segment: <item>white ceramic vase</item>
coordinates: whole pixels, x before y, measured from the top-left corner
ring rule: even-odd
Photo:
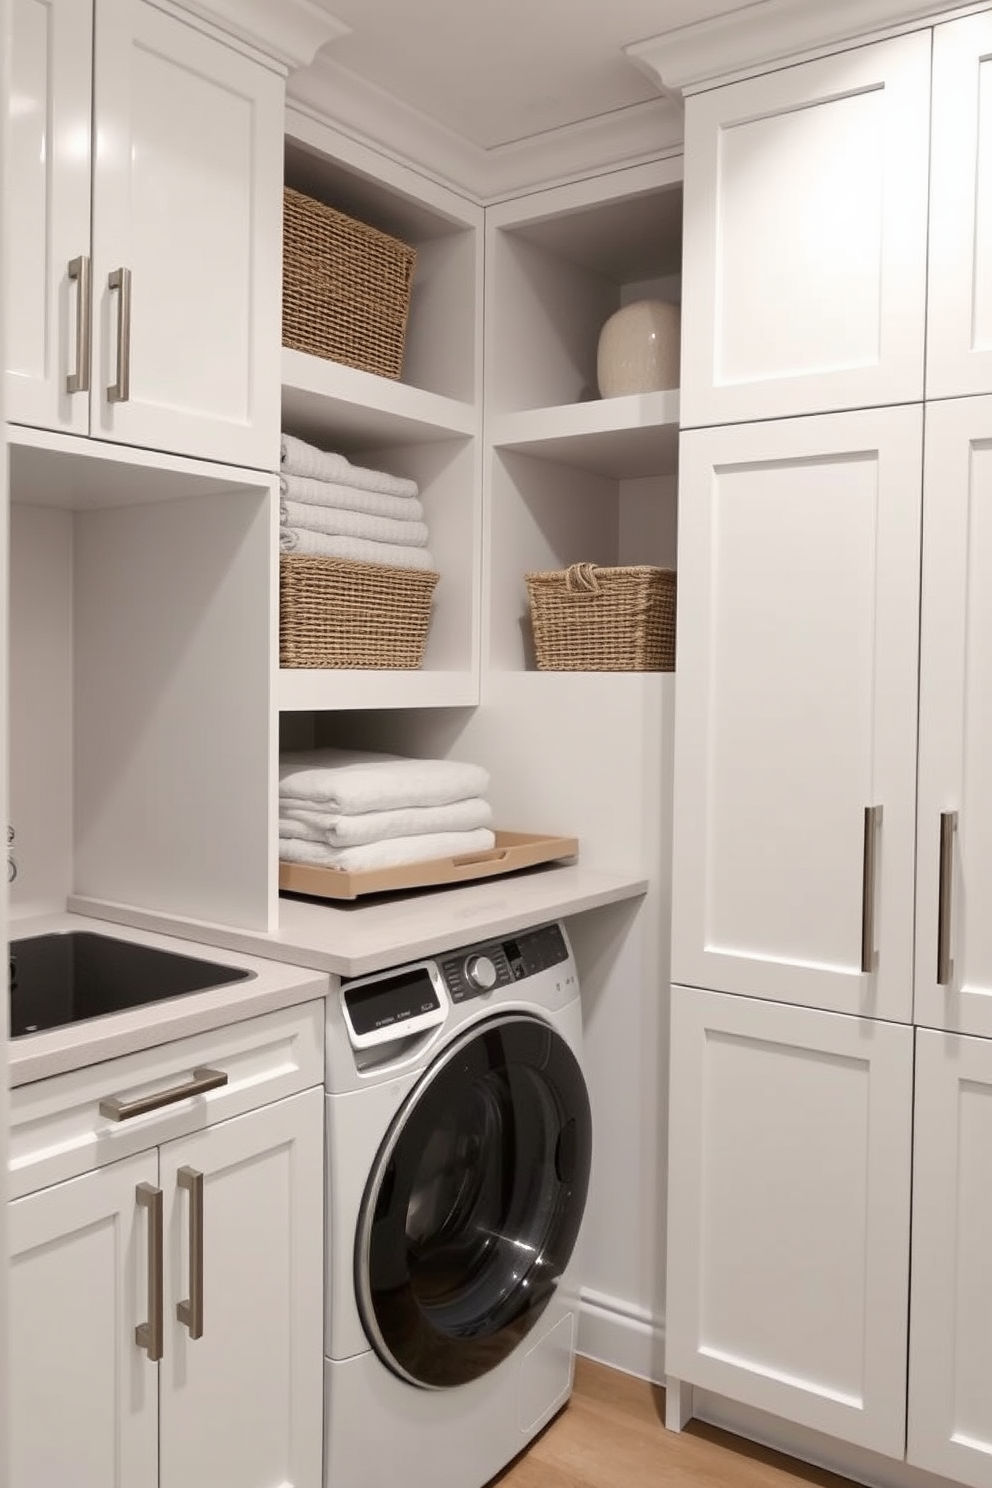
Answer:
[[[678,306],[653,299],[634,301],[616,311],[603,325],[599,337],[597,357],[597,377],[600,394],[603,398],[675,388],[679,382],[680,336],[680,312]]]

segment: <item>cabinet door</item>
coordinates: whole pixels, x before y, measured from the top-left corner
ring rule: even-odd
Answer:
[[[107,439],[266,469],[278,468],[281,263],[282,82],[273,72],[152,6],[125,0],[97,0],[94,85],[95,131],[93,210],[94,319],[96,342],[91,433]],[[111,285],[120,269],[130,273],[130,335],[121,337],[125,290]],[[130,366],[127,399],[121,398],[122,357]]]
[[[919,32],[702,93],[686,102],[681,422],[683,427],[919,400],[923,392],[929,138],[930,32]]]
[[[928,405],[926,417],[919,752],[917,937],[915,1016],[918,1023],[992,1036],[992,919],[988,912],[992,883],[992,580],[992,397],[955,400]]]
[[[922,410],[901,408],[685,433],[680,460],[679,594],[674,826],[673,977],[681,983],[903,1021],[911,1020]],[[868,809],[882,809],[874,828]]]
[[[216,1488],[319,1488],[322,1456],[323,1092],[316,1088],[160,1148],[161,1182],[166,1198],[166,1336],[161,1378],[161,1488],[185,1488],[197,1482]],[[191,1207],[202,1184],[202,1337],[176,1311],[192,1299],[197,1265],[191,1250]]]
[[[70,279],[70,263],[84,258],[88,274],[90,247],[90,160],[92,0],[13,0],[11,74],[8,98],[9,121],[7,198],[13,208],[3,213],[4,249],[7,256],[5,350],[7,417],[15,422],[85,433],[88,426],[88,392],[68,392],[68,377],[80,371],[85,390],[90,366],[79,363],[82,349],[77,338],[77,311],[88,316],[88,304],[81,296],[86,285],[78,276]]]
[[[915,1465],[977,1488],[988,1488],[992,1438],[992,1194],[988,1180],[992,1159],[992,1042],[923,1030],[917,1034],[916,1107],[913,1170],[913,1252],[910,1333],[908,1460]]]
[[[135,1342],[135,1326],[147,1318],[147,1220],[136,1204],[136,1185],[157,1182],[156,1158],[144,1153],[17,1200],[9,1205],[10,1398],[7,1409],[11,1428],[11,1488],[157,1488],[158,1368]]]
[[[666,1373],[809,1428],[900,1458],[904,1449],[912,1094],[912,1028],[675,987],[672,998]]]
[[[979,14],[934,28],[933,112],[927,350],[927,398],[992,392],[992,15]]]

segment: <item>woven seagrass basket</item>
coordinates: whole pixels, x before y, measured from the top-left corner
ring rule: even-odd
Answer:
[[[283,346],[393,379],[401,374],[416,256],[415,248],[286,186],[283,211]]]
[[[287,554],[280,555],[280,665],[291,668],[419,668],[422,664],[431,615],[432,596],[440,574],[311,555]]]
[[[600,567],[590,563],[577,563],[565,570],[526,574],[537,667],[542,670],[615,671],[674,671],[675,662],[676,573],[654,566]]]

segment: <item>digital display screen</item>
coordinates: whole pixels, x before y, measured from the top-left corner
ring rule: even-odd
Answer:
[[[365,986],[344,989],[344,999],[354,1031],[360,1036],[401,1023],[418,1016],[438,1010],[441,1005],[426,968],[417,969],[387,977]]]

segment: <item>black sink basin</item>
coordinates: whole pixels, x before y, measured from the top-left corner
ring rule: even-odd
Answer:
[[[88,931],[64,931],[10,941],[10,1037],[15,1037],[76,1022],[253,977],[253,972]]]

